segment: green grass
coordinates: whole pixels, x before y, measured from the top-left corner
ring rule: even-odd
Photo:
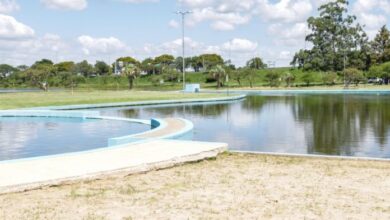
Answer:
[[[103,91],[99,90],[95,91],[82,91],[78,90],[73,93],[71,91],[51,92],[13,93],[0,94],[0,109],[9,109],[33,107],[50,106],[72,105],[77,104],[92,104],[107,103],[130,102],[140,101],[157,100],[189,99],[196,98],[206,98],[221,97],[226,96],[221,94],[186,94],[175,92],[164,92],[142,91]]]
[[[294,74],[295,78],[292,88],[307,89],[305,88],[314,89],[312,88],[331,89],[342,87],[343,81],[342,75],[337,76],[337,86],[330,86],[324,85],[323,78],[324,72],[310,72],[313,79],[308,87],[304,79],[304,74],[306,73],[299,69],[283,68],[274,68],[272,71],[279,73],[281,77],[287,72]],[[128,85],[127,79],[123,77],[121,78],[106,76],[102,76],[104,77],[89,78],[83,83],[79,84],[79,88],[85,89],[116,90],[127,89]],[[135,88],[140,90],[155,91],[167,91],[178,90],[182,88],[181,82],[165,82],[162,84],[153,84],[152,81],[153,76],[142,76],[135,80]],[[200,72],[198,73],[187,73],[186,78],[186,83],[199,83],[203,89],[216,89],[216,83],[206,83],[206,80],[209,74]],[[269,70],[268,69],[258,71],[253,83],[253,87],[265,89],[275,89],[270,87],[265,75]],[[229,83],[229,88],[249,88],[250,83],[244,76],[241,80],[241,85],[231,76]],[[370,87],[381,88],[386,86],[361,85],[358,87]],[[286,84],[282,79],[278,88],[285,88]]]

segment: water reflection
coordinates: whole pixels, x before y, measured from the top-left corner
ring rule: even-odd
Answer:
[[[358,156],[381,157],[390,158],[390,147],[388,143],[390,120],[390,96],[386,95],[349,95],[284,95],[252,96],[241,102],[237,102],[201,105],[155,106],[135,108],[104,109],[102,114],[141,118],[166,117],[184,117],[194,122],[195,126],[194,140],[211,141],[228,142],[231,149],[236,150],[244,150],[268,152],[279,152]]]

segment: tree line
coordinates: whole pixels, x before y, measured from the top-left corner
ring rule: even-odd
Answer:
[[[133,89],[135,80],[140,76],[150,77],[151,83],[157,85],[161,82],[179,82],[182,80],[183,58],[173,56],[168,54],[164,54],[153,58],[147,58],[141,61],[131,57],[119,57],[113,64],[108,64],[103,61],[98,61],[93,65],[84,60],[78,63],[71,61],[67,61],[56,63],[48,59],[44,59],[37,61],[31,66],[22,65],[16,67],[6,64],[0,64],[0,86],[5,87],[16,87],[21,85],[28,86],[33,86],[48,92],[49,87],[75,87],[89,78],[93,78],[107,76],[127,78],[129,89]],[[219,54],[201,54],[203,55],[186,58],[186,69],[191,69],[192,72],[200,72],[208,74],[207,82],[218,82],[218,87],[223,86],[223,78],[228,74],[237,68],[229,61],[225,61]],[[248,67],[255,69],[261,69],[266,67],[261,58],[257,57],[248,61]]]
[[[331,74],[336,73],[340,75],[345,75],[344,81],[346,85],[364,79],[363,72],[366,72],[366,78],[379,78],[387,84],[390,76],[390,37],[390,33],[387,27],[383,26],[378,32],[374,39],[370,41],[362,26],[357,21],[357,17],[348,12],[349,1],[345,0],[336,0],[323,5],[318,8],[319,16],[315,17],[310,17],[307,21],[310,32],[304,39],[312,45],[311,49],[303,49],[296,53],[290,64],[306,71],[319,71],[326,72]]]
[[[319,15],[315,17],[310,17],[307,21],[310,32],[304,39],[310,44],[310,49],[302,49],[295,54],[291,63],[292,69],[280,71],[275,68],[267,68],[261,57],[255,57],[249,60],[244,67],[237,68],[228,60],[224,60],[219,54],[204,54],[197,56],[185,58],[185,68],[196,73],[200,72],[205,75],[205,83],[214,83],[217,88],[225,86],[228,81],[234,81],[238,86],[242,86],[243,81],[248,82],[251,88],[262,78],[269,86],[279,86],[284,82],[287,87],[295,86],[298,80],[308,86],[320,81],[323,85],[334,85],[341,82],[346,85],[357,84],[368,81],[379,84],[384,83],[388,84],[390,77],[390,32],[385,25],[380,29],[374,39],[370,41],[362,26],[357,21],[357,16],[348,13],[348,0],[335,0],[318,7]],[[54,64],[51,60],[45,59],[38,61],[29,67],[24,65],[15,67],[5,64],[0,65],[0,86],[7,87],[13,87],[23,85],[35,86],[47,91],[50,86],[74,87],[90,78],[109,76],[127,79],[129,89],[132,89],[137,78],[147,76],[150,83],[157,86],[165,82],[182,82],[183,58],[165,54],[152,58],[147,58],[141,61],[131,57],[120,57],[113,64],[108,64],[103,61],[97,61],[94,65],[84,61],[77,63],[70,61]],[[297,73],[294,69],[301,71]]]

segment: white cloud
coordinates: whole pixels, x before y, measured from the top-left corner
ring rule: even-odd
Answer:
[[[42,40],[43,40],[44,43],[46,47],[52,51],[58,52],[56,51],[64,50],[67,46],[63,41],[59,35],[53,34],[45,34]]]
[[[314,0],[281,0],[275,3],[270,0],[206,0],[178,0],[183,6],[193,11],[193,15],[190,15],[187,23],[190,25],[194,25],[201,22],[210,22],[211,27],[216,30],[228,31],[233,30],[238,26],[246,24],[256,15],[266,21],[274,22],[295,23],[304,21],[310,16],[314,9],[313,4]]]
[[[42,3],[47,7],[51,9],[74,10],[82,10],[86,8],[87,6],[87,0],[41,0]]]
[[[381,14],[362,13],[361,13],[359,17],[359,19],[360,23],[364,25],[369,29],[379,29],[379,28],[387,23],[387,17]]]
[[[259,45],[255,42],[250,41],[250,40],[238,38],[235,38],[230,41],[223,44],[222,47],[225,51],[240,52],[252,52],[256,50],[258,46]]]
[[[0,39],[17,39],[30,38],[34,36],[34,30],[28,26],[16,20],[14,17],[0,14]]]
[[[177,55],[181,55],[182,49],[182,39],[178,39],[171,41],[162,43],[161,45],[155,46],[149,46],[149,52],[151,52],[157,55],[158,54],[162,54],[167,53]],[[200,48],[204,46],[200,43],[195,41],[190,38],[186,37],[185,40],[186,52],[189,53],[189,49],[196,48]]]
[[[78,42],[82,45],[82,49],[84,53],[84,54],[88,55],[101,54],[111,54],[127,50],[127,46],[122,42],[118,39],[113,37],[105,38],[94,38],[90,36],[84,35],[79,37],[78,38]]]
[[[370,38],[373,38],[376,34],[379,28],[387,23],[388,19],[388,15],[390,14],[390,0],[369,0],[371,1],[363,0],[356,0],[352,6],[352,12],[357,15],[358,21],[363,25],[365,25],[365,30]]]
[[[17,0],[0,0],[0,13],[9,13],[14,11],[19,10],[20,7],[19,6],[16,1]]]
[[[259,0],[258,6],[257,13],[261,18],[267,21],[285,22],[290,23],[304,21],[309,17],[313,10],[313,6],[310,0],[281,0],[274,4],[271,3],[267,0]]]
[[[237,12],[232,12],[222,13],[215,10],[214,8],[209,7],[207,8],[199,9],[195,9],[193,10],[193,14],[190,15],[187,24],[192,25],[205,21],[210,21],[212,22],[211,27],[217,30],[232,30],[238,25],[247,24],[250,20],[250,15],[244,15]]]
[[[167,24],[171,27],[174,28],[178,28],[179,27],[179,23],[175,20],[169,20],[171,21]]]
[[[310,33],[310,31],[307,26],[307,22],[299,22],[301,23],[289,24],[284,24],[278,23],[269,25],[268,30],[267,30],[269,37],[274,40],[272,41],[277,44],[275,45],[282,46],[302,46],[304,43],[305,36]]]
[[[78,58],[75,53],[75,50],[69,47],[69,45],[62,40],[58,35],[52,34],[46,34],[42,37],[37,37],[18,39],[0,39],[0,58],[4,63],[8,63],[12,65],[16,65],[25,64],[29,65],[40,59],[45,58],[53,59],[55,62],[66,59],[73,60],[77,60]]]
[[[228,22],[224,21],[216,21],[212,23],[211,26],[213,29],[223,31],[228,31],[236,29],[234,28],[236,27],[232,24]]]
[[[354,12],[357,13],[361,13],[370,11],[374,9],[377,9],[385,11],[386,13],[390,13],[390,1],[388,0],[356,0],[352,7]]]
[[[279,53],[279,57],[278,58],[282,60],[288,60],[290,61],[292,56],[294,55],[289,51],[282,51]]]

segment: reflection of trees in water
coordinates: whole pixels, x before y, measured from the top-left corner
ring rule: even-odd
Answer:
[[[229,104],[214,104],[210,105],[190,105],[174,106],[170,107],[152,108],[146,108],[142,110],[149,115],[151,114],[155,115],[156,114],[166,116],[172,116],[177,115],[182,116],[188,114],[188,115],[209,116],[219,116],[226,112],[229,108]]]
[[[339,96],[333,95],[323,95],[319,96],[297,96],[294,100],[292,107],[295,117],[300,121],[308,122],[310,126],[306,126],[306,131],[308,143],[308,151],[311,153],[316,152],[328,154],[345,154],[349,155],[353,153],[353,149],[359,147],[359,142],[362,142],[366,134],[371,130],[378,137],[382,137],[379,142],[382,146],[386,144],[387,140],[387,134],[390,123],[390,112],[386,110],[390,105],[386,98],[378,96],[366,96],[344,95]]]
[[[138,118],[140,114],[140,109],[133,109],[129,108],[131,109],[126,109],[118,111],[118,116],[126,118]]]
[[[267,103],[267,98],[269,97],[261,96],[248,96],[247,98],[242,104],[243,109],[249,112],[253,113],[258,114],[266,103]]]

